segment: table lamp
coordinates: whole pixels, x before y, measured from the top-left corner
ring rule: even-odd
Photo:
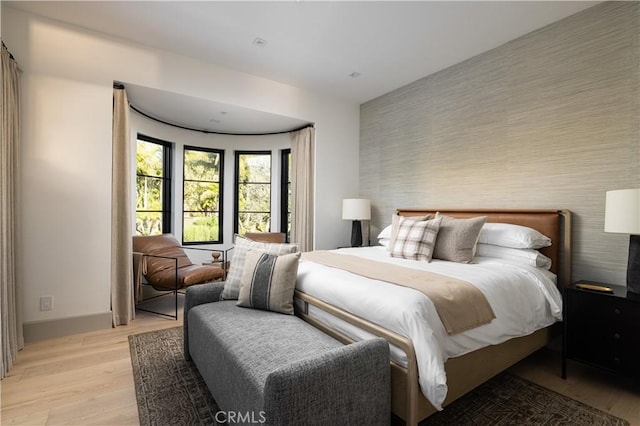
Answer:
[[[343,199],[342,218],[344,220],[352,220],[351,247],[357,247],[362,246],[362,233],[361,220],[370,220],[371,216],[370,201],[367,199]]]
[[[640,189],[624,189],[620,190],[606,191],[605,224],[605,232],[630,234],[627,274],[627,290],[634,293],[640,293]]]

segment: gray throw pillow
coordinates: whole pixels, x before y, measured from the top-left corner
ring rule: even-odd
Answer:
[[[439,215],[442,219],[435,246],[433,258],[461,263],[470,263],[473,259],[476,245],[480,231],[487,219],[486,216],[462,219]]]
[[[246,256],[237,305],[239,306],[277,312],[290,315],[294,314],[293,298],[296,282],[300,253],[287,254],[279,256],[249,249]]]
[[[234,248],[232,254],[229,271],[227,275],[223,291],[221,295],[221,299],[228,300],[234,300],[238,299],[240,287],[240,282],[244,269],[245,258],[248,250],[259,250],[269,254],[279,255],[298,252],[298,246],[295,244],[280,244],[259,242],[250,240],[239,235],[236,235]]]

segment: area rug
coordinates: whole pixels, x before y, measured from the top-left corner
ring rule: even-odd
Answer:
[[[215,415],[219,410],[204,381],[193,363],[184,359],[183,352],[183,336],[182,327],[177,327],[129,336],[129,342],[140,424],[141,426],[152,425],[156,426],[177,425],[217,425]]]
[[[182,327],[162,330],[129,336],[129,341],[139,416],[141,425],[219,425],[216,421],[217,406],[194,364],[185,360],[183,356]],[[435,414],[421,422],[419,426],[446,425],[610,425],[628,425],[628,422],[586,405],[509,373],[502,373],[474,390],[447,407],[444,411]]]

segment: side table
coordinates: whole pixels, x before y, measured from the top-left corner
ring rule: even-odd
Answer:
[[[626,287],[594,282],[582,282],[589,284],[603,285],[613,289],[612,293],[599,292],[577,288],[574,285],[564,290],[564,321],[562,361],[562,377],[567,378],[566,360],[571,359],[613,372],[640,378],[640,294],[628,292]]]

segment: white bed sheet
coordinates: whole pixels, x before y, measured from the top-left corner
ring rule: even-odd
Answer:
[[[430,299],[421,292],[408,288],[371,279],[309,261],[303,260],[299,263],[297,289],[411,339],[415,347],[421,391],[436,409],[441,409],[447,393],[446,376],[443,363],[449,358],[456,357],[489,345],[498,344],[515,337],[528,335],[561,319],[562,315],[562,298],[556,286],[554,274],[534,267],[522,265],[499,259],[476,257],[473,264],[464,264],[435,260],[430,263],[390,257],[383,246],[341,249],[337,252],[429,271],[457,278],[469,282],[481,290],[489,302],[496,316],[492,322],[460,334],[448,336]],[[310,314],[318,319],[335,327],[356,340],[371,338],[370,334],[317,309],[310,309]],[[406,356],[400,349],[391,347],[391,359],[406,367]]]

